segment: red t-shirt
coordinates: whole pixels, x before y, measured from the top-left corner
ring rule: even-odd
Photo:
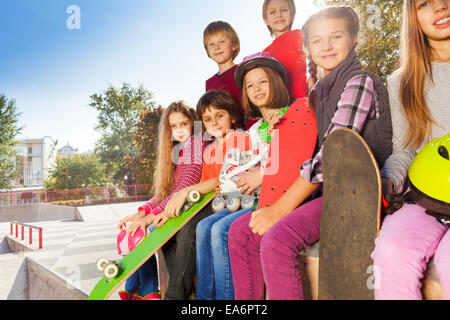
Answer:
[[[240,107],[240,114],[245,114],[241,105],[242,95],[241,89],[237,85],[235,82],[234,77],[235,70],[237,69],[238,65],[234,66],[221,74],[217,73],[210,78],[206,82],[206,92],[213,90],[219,90],[228,92],[238,103]]]
[[[235,70],[237,69],[238,65],[234,66],[221,74],[217,73],[210,78],[206,82],[206,92],[213,90],[219,90],[228,92],[238,103],[239,108],[238,113],[238,117],[246,130],[249,126],[245,121],[245,112],[242,106],[242,92],[235,82],[234,77]]]
[[[306,66],[306,56],[302,49],[304,39],[302,31],[298,30],[290,30],[276,38],[264,51],[269,53],[273,56],[280,62],[283,64],[287,72],[287,87],[292,98],[296,98],[307,97]]]

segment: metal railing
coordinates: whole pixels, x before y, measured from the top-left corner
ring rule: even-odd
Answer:
[[[30,225],[22,223],[15,221],[14,221],[10,223],[11,229],[9,234],[14,235],[14,225],[15,227],[15,238],[19,238],[19,226],[21,226],[21,238],[20,238],[23,242],[25,235],[25,227],[27,227],[29,231],[29,239],[28,243],[31,245],[33,241],[33,235],[32,230],[37,228],[38,232],[38,249],[42,249],[43,247],[43,237],[42,230],[44,230],[40,227]]]
[[[9,206],[33,204],[51,204],[73,206],[79,206],[116,203],[138,201],[144,201],[149,199],[151,195],[151,185],[147,184],[135,184],[137,185],[119,186],[111,186],[64,190],[55,190],[51,191],[39,190],[22,191],[0,192],[0,206]]]

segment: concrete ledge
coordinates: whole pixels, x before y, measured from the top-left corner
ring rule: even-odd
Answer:
[[[11,251],[11,252],[16,253],[20,252],[31,251],[36,250],[18,241],[14,238],[9,237],[11,236],[6,236],[6,241]]]
[[[82,289],[70,284],[63,276],[56,272],[51,270],[39,263],[28,258],[27,257],[28,265],[28,300],[87,300],[89,294]]]
[[[14,206],[0,207],[0,223],[3,222],[20,221],[18,222],[26,223],[48,221],[71,219],[77,219],[77,212],[75,207],[61,206],[57,205],[43,204],[33,204],[31,205],[22,205]]]

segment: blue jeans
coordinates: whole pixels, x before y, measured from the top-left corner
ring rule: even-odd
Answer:
[[[196,233],[197,237],[196,240],[197,282],[197,287],[196,300],[234,300],[234,288],[232,279],[230,260],[228,249],[228,232],[232,222],[244,214],[250,211],[250,209],[244,209],[234,212],[230,212],[226,208],[200,221],[197,226]]]
[[[155,255],[153,255],[133,274],[126,280],[125,286],[125,290],[130,293],[133,291],[138,290],[138,294],[143,297],[151,293],[158,293],[158,278],[157,263]],[[157,228],[151,225],[149,228],[150,233]]]

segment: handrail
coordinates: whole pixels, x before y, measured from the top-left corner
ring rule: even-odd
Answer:
[[[32,242],[32,229],[37,229],[39,234],[39,245],[38,249],[42,249],[43,247],[43,242],[42,237],[43,239],[42,232],[43,228],[15,221],[10,222],[11,230],[11,235],[14,235],[13,229],[13,225],[15,225],[15,237],[18,238],[19,236],[18,227],[21,226],[21,240],[24,240],[24,229],[25,227],[29,228],[29,243],[31,246]]]

